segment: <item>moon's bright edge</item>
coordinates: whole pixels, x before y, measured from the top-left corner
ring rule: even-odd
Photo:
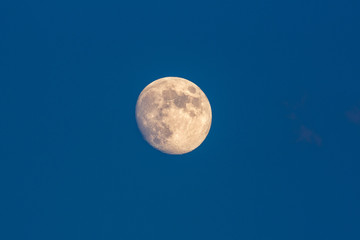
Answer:
[[[204,141],[210,130],[212,118],[212,113],[210,104],[207,97],[199,87],[193,83],[183,78],[173,77],[166,77],[157,80],[149,84],[139,95],[136,106],[136,120],[139,128],[146,141],[155,148],[165,153],[172,154],[183,154],[191,151],[195,149]]]

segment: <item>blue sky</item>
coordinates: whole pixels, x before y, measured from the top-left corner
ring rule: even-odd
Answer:
[[[16,2],[5,0],[0,3],[0,232],[0,239],[157,239],[348,239],[360,239],[360,200],[360,151],[360,59],[360,5],[358,1],[264,1],[20,1]],[[142,138],[135,121],[135,103],[142,89],[151,82],[165,76],[183,77],[195,83],[205,92],[212,106],[213,122],[209,135],[202,145],[191,153],[179,156],[167,155],[153,149]]]

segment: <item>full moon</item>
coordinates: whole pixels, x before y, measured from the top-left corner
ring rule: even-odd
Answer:
[[[175,77],[165,77],[157,80],[149,84],[139,95],[136,106],[136,118],[137,124],[144,138],[150,145],[164,153],[171,154],[182,154],[187,153],[197,148],[205,139],[211,127],[212,115],[211,107],[207,97],[199,87],[190,81],[183,78]]]

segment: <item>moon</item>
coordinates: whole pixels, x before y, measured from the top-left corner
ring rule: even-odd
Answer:
[[[194,150],[204,141],[208,134],[211,126],[212,118],[212,113],[210,104],[207,97],[199,87],[190,81],[183,78],[175,77],[165,77],[154,81],[144,88],[138,98],[136,106],[136,119],[138,127],[144,138],[150,145],[164,153],[177,155],[187,153]]]

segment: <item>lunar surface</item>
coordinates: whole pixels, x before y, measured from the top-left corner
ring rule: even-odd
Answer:
[[[143,136],[148,143],[155,148],[165,153],[172,154],[182,154],[190,152],[199,146],[205,139],[210,129],[212,118],[212,113],[210,104],[206,96],[198,86],[191,82],[185,79],[176,77],[166,77],[157,80],[149,84],[141,93],[138,98],[136,106],[136,120],[139,128]]]

